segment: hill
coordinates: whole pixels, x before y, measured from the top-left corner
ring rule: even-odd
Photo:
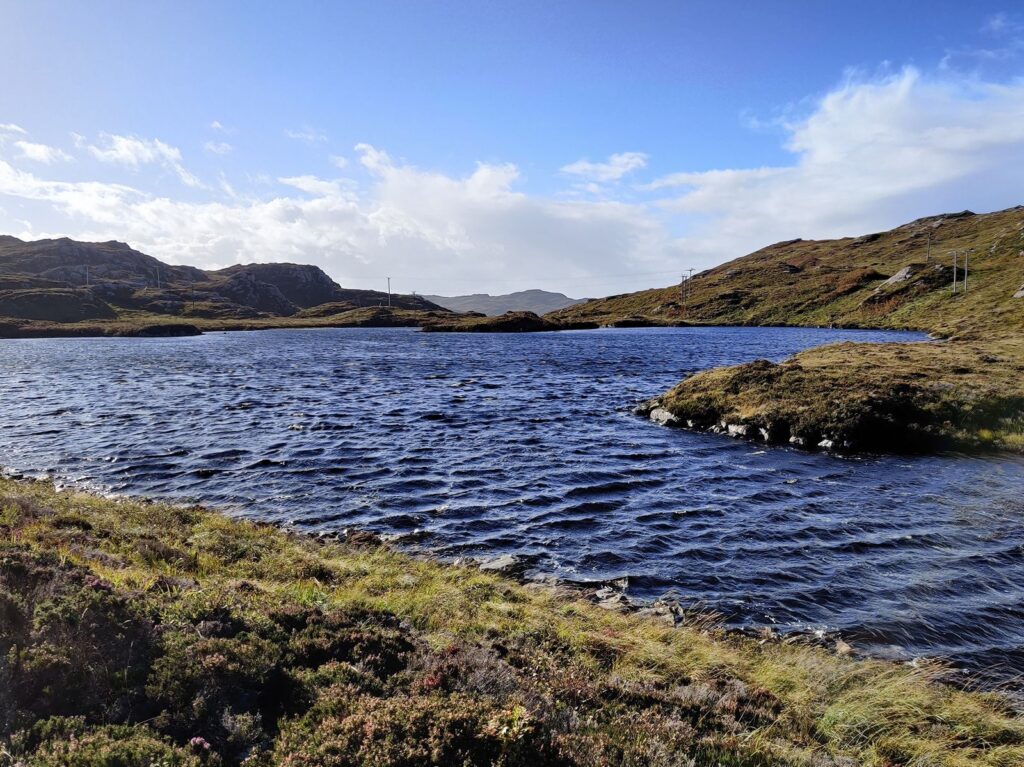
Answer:
[[[266,325],[276,318],[317,318],[320,325],[326,317],[364,309],[392,306],[393,311],[445,314],[449,311],[418,296],[388,295],[384,292],[342,288],[317,266],[286,263],[262,263],[238,265],[209,272],[192,267],[168,265],[121,242],[88,243],[62,238],[27,242],[11,236],[0,236],[0,332],[9,335],[75,335],[121,331],[121,327],[164,322],[169,318],[213,322],[261,321]],[[51,323],[93,323],[51,332]]]
[[[701,324],[829,326],[915,328],[950,336],[967,323],[1024,329],[1024,206],[982,215],[965,212],[923,218],[886,232],[833,240],[795,240],[778,243],[695,275],[687,284],[592,300],[549,314],[553,321],[593,321],[608,323],[631,316],[661,323],[670,320]],[[959,251],[957,276],[962,288],[964,252],[968,251],[968,292],[952,294],[953,250]]]
[[[627,318],[655,325],[672,321],[699,324],[836,326],[920,329],[948,340],[931,344],[843,344],[807,350],[778,365],[763,361],[696,374],[640,408],[659,422],[811,447],[872,451],[994,448],[1024,451],[1024,207],[986,214],[958,213],[920,219],[887,232],[827,241],[796,240],[779,243],[694,276],[688,284],[594,300],[550,314],[545,318],[561,324],[588,322],[611,325]],[[953,251],[957,251],[957,291],[953,293]]]
[[[541,315],[581,303],[587,299],[574,299],[560,293],[534,289],[501,295],[475,294],[450,297],[429,295],[423,297],[431,302],[456,312],[477,312],[490,316],[497,316],[512,312],[530,312]]]

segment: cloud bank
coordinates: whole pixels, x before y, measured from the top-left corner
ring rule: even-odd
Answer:
[[[670,283],[683,267],[703,268],[781,239],[842,236],[880,230],[919,216],[968,207],[984,211],[1024,203],[1024,82],[994,83],[944,72],[929,76],[909,68],[879,77],[850,76],[818,100],[804,116],[779,124],[780,141],[793,160],[785,165],[689,172],[684,169],[641,178],[656,160],[662,168],[671,160],[633,151],[614,154],[605,161],[576,160],[551,173],[568,184],[564,194],[530,195],[518,166],[484,162],[460,175],[445,174],[393,159],[385,150],[367,143],[354,147],[351,163],[325,150],[322,175],[300,173],[252,183],[211,172],[218,180],[210,187],[185,167],[181,150],[157,139],[105,134],[97,142],[77,141],[78,158],[133,171],[128,183],[56,180],[20,163],[34,159],[18,143],[29,143],[26,132],[13,123],[0,126],[0,205],[24,204],[40,224],[10,231],[22,237],[53,233],[88,239],[119,239],[173,262],[215,267],[242,261],[293,260],[320,264],[341,282],[364,287],[391,274],[399,290],[429,292],[501,291],[539,286],[581,295],[595,295]],[[191,195],[158,195],[146,189],[144,169],[169,171]],[[580,183],[600,185],[603,193],[597,200],[573,197]],[[322,132],[294,137],[329,148]]]

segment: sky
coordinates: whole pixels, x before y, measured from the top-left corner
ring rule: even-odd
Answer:
[[[826,3],[807,0],[749,2],[473,1],[259,2],[0,0],[0,232],[31,240],[47,237],[122,241],[169,262],[211,268],[255,261],[314,262],[344,286],[383,289],[388,275],[399,292],[454,294],[545,288],[584,298],[672,284],[684,270],[706,268],[780,240],[861,235],[941,212],[996,210],[1024,203],[1024,6],[1019,1]]]

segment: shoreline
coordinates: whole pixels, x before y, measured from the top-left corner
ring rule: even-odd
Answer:
[[[433,333],[479,333],[512,334],[524,332],[560,332],[588,330],[655,328],[778,328],[865,331],[915,332],[928,334],[934,340],[944,340],[949,337],[926,328],[852,324],[832,325],[773,322],[769,324],[698,321],[667,322],[647,319],[627,318],[602,324],[597,322],[551,322],[539,317],[540,322],[522,324],[522,317],[509,324],[512,329],[503,330],[503,316],[460,318],[439,318],[408,310],[391,310],[381,307],[322,317],[285,317],[261,319],[220,319],[216,320],[168,315],[152,315],[143,322],[135,319],[60,323],[0,317],[0,340],[60,338],[169,337],[199,335],[209,332],[247,332],[263,330],[373,327],[384,328],[407,327]],[[524,329],[515,329],[519,323]]]
[[[570,764],[587,764],[607,747],[640,760],[656,744],[707,762],[837,765],[927,758],[936,764],[1005,764],[1024,755],[1024,721],[999,694],[959,691],[940,681],[947,672],[933,663],[904,664],[846,657],[808,644],[737,636],[691,617],[671,624],[655,615],[621,612],[542,586],[522,585],[485,570],[412,557],[354,533],[348,541],[324,541],[269,525],[238,520],[208,509],[56,491],[47,482],[0,479],[0,598],[17,619],[0,624],[0,643],[7,647],[24,611],[35,609],[37,631],[16,640],[22,660],[15,670],[0,661],[0,674],[15,674],[15,712],[4,721],[30,723],[17,711],[82,716],[5,742],[7,752],[61,761],[70,734],[85,748],[114,750],[118,742],[191,765],[197,736],[226,764],[272,764],[290,758],[297,764],[331,763],[327,744],[356,750],[381,747],[371,733],[387,733],[393,745],[431,738],[451,759],[462,746],[487,756],[518,748],[524,764],[547,763],[553,743]],[[44,640],[81,613],[83,603],[94,628],[67,647],[60,697],[45,695]],[[276,711],[264,694],[278,694],[288,679],[297,710]],[[21,572],[34,572],[57,612],[25,590]],[[578,712],[582,719],[555,715],[555,700]],[[352,716],[372,727],[351,732],[341,725]],[[466,681],[481,678],[504,679],[499,689]],[[224,717],[249,721],[243,734]],[[124,694],[135,701],[128,710],[115,704]],[[20,729],[10,724],[0,743]]]
[[[244,513],[244,504],[212,506],[202,501],[122,493],[105,492],[99,487],[51,474],[26,472],[0,466],[0,489],[5,482],[19,485],[52,487],[56,494],[79,495],[114,504],[160,506],[181,511],[196,509],[237,523],[273,528],[285,535],[324,544],[371,546],[432,566],[478,571],[526,588],[546,592],[563,600],[583,602],[610,612],[639,617],[676,628],[692,626],[719,636],[745,641],[812,647],[833,656],[898,665],[934,664],[943,669],[941,682],[964,690],[978,690],[1011,696],[1019,701],[1024,714],[1024,680],[1018,680],[1019,686],[1007,686],[1006,681],[990,684],[972,678],[986,676],[984,668],[969,669],[955,665],[951,659],[938,656],[911,656],[897,657],[874,654],[857,646],[841,628],[811,628],[776,629],[774,624],[727,625],[714,611],[703,610],[676,597],[637,598],[627,595],[629,575],[600,580],[574,580],[534,569],[530,558],[515,554],[484,556],[471,555],[448,558],[402,544],[402,536],[392,536],[361,527],[322,531],[301,528],[290,523],[268,522]]]

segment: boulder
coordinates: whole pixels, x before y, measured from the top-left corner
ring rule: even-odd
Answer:
[[[656,407],[650,411],[649,416],[650,420],[660,425],[675,425],[678,421],[676,416],[666,409],[662,407]]]
[[[885,281],[880,287],[886,287],[904,282],[909,279],[914,275],[915,271],[912,266],[905,266]]]
[[[517,556],[513,554],[503,554],[484,561],[479,566],[480,571],[511,575],[525,568],[525,563]]]

